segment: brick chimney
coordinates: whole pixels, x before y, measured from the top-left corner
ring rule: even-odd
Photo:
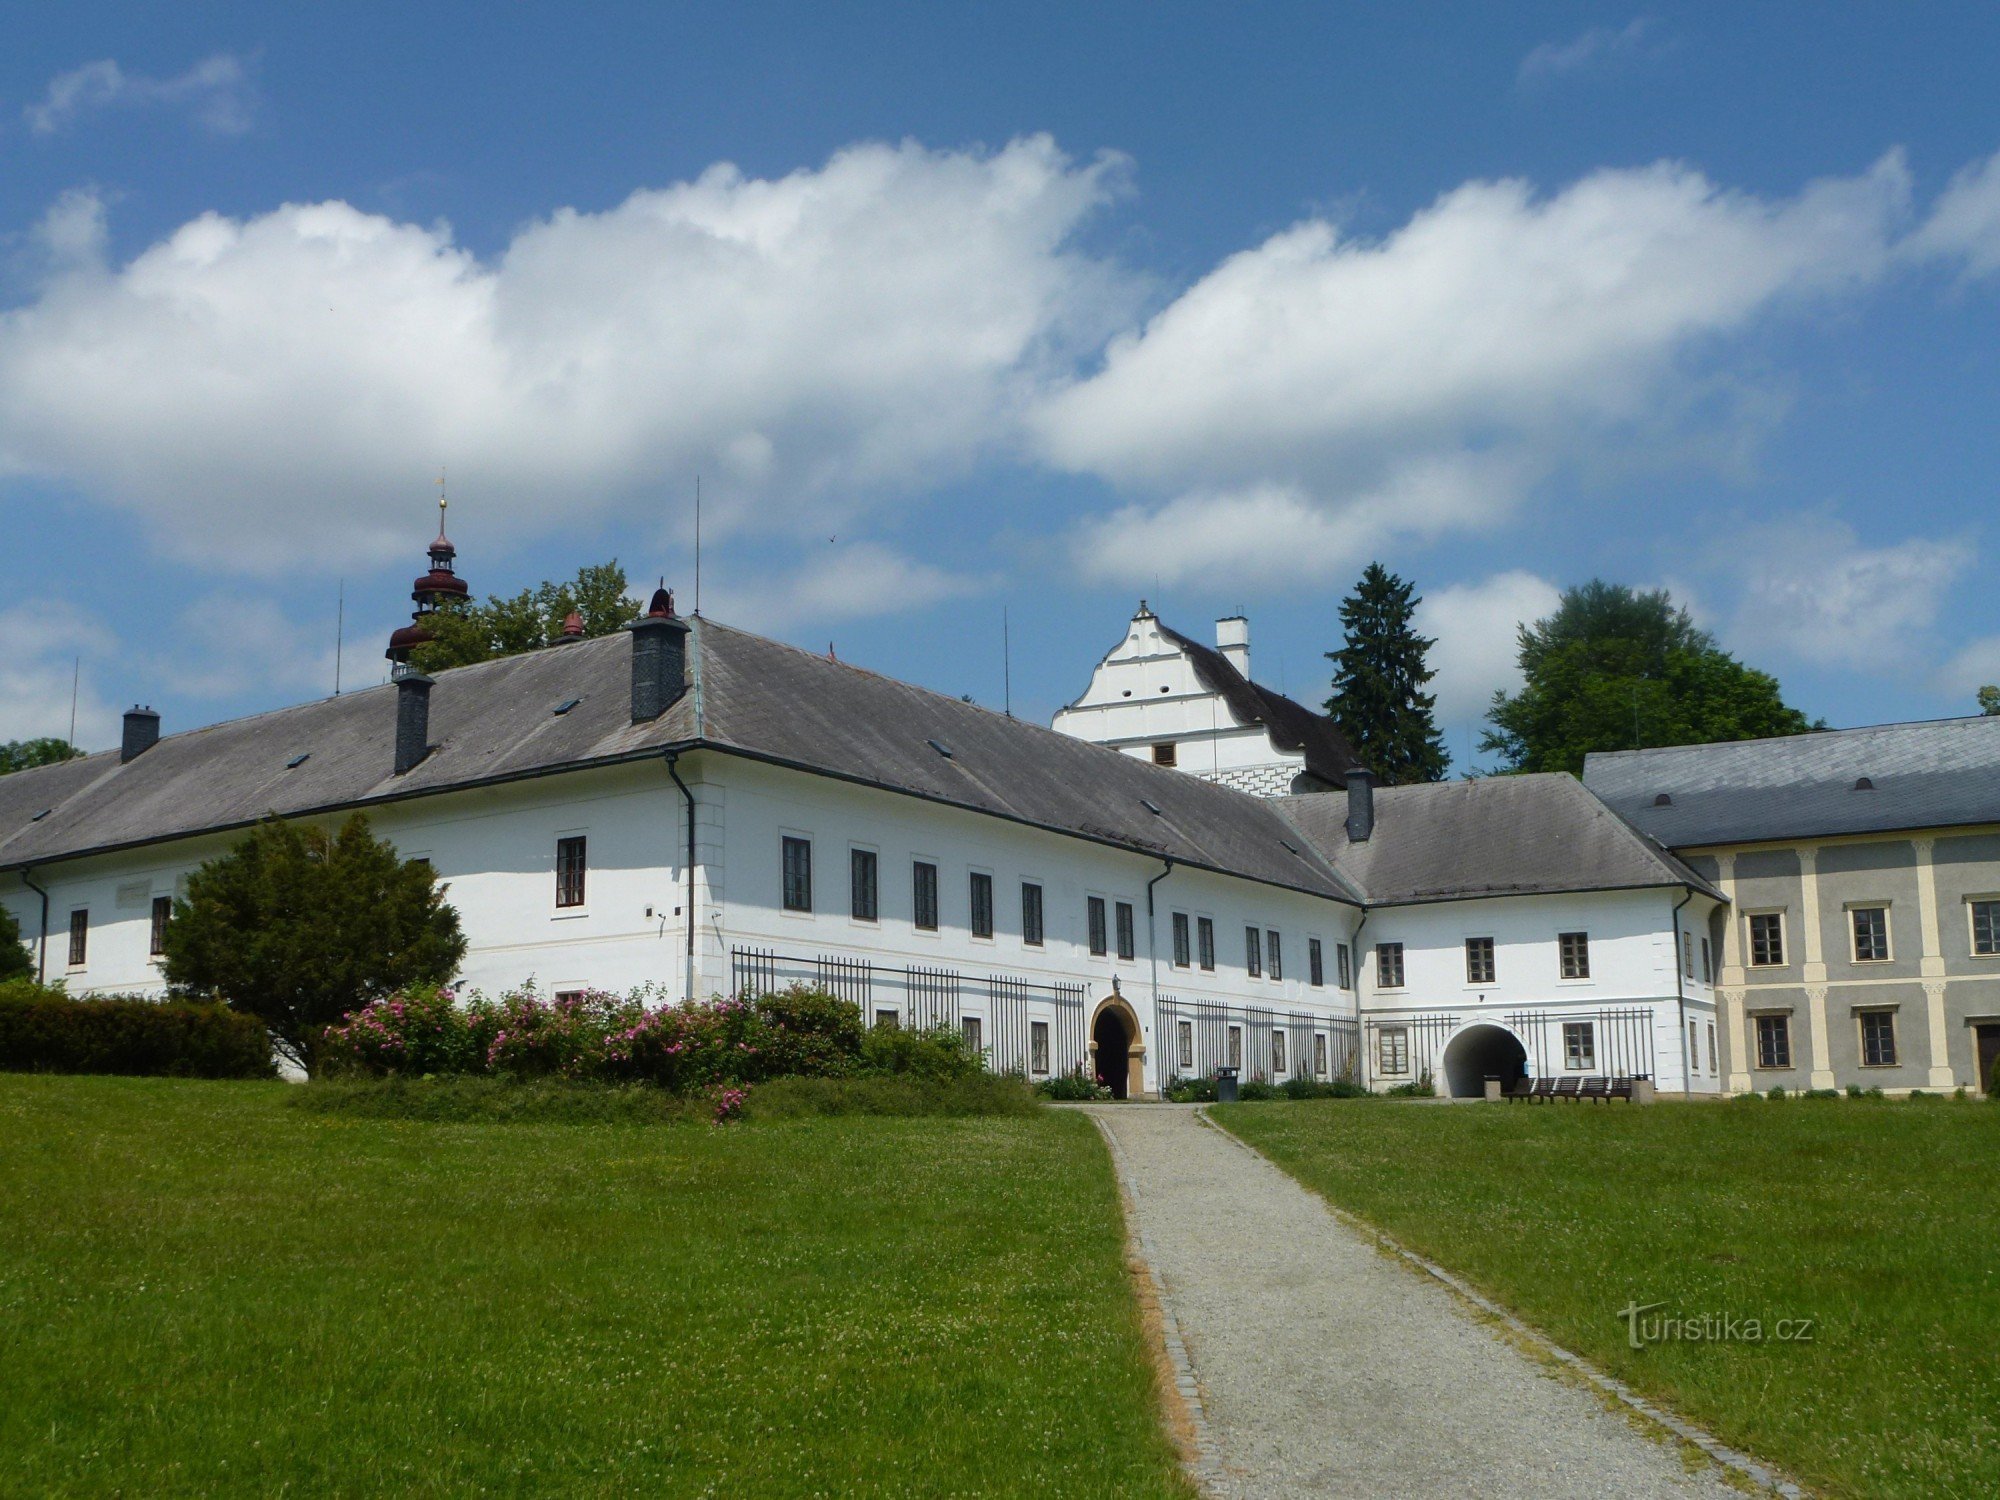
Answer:
[[[428,738],[428,701],[434,683],[433,678],[411,671],[396,678],[397,712],[394,758],[394,773],[403,775],[424,760],[430,749]]]
[[[149,707],[135,705],[124,714],[121,748],[121,763],[128,763],[158,742],[160,735],[160,715]]]
[[[1375,821],[1373,797],[1375,777],[1372,771],[1357,767],[1346,774],[1347,809],[1346,830],[1350,841],[1354,843],[1367,842],[1372,836]]]
[[[627,624],[632,640],[631,719],[636,724],[656,719],[682,695],[687,686],[686,643],[691,627],[674,613],[672,593],[663,587],[657,589],[644,616]]]

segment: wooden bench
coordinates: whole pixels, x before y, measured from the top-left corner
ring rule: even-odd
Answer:
[[[1611,1079],[1601,1076],[1587,1076],[1582,1079],[1578,1094],[1579,1100],[1604,1101],[1610,1097]]]
[[[1579,1077],[1573,1075],[1558,1079],[1551,1093],[1550,1098],[1574,1100],[1578,1098],[1582,1081]]]

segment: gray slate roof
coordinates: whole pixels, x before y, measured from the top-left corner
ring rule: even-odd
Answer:
[[[1351,843],[1345,828],[1348,793],[1318,793],[1277,799],[1279,806],[1320,853],[1361,889],[1369,905],[1502,896],[1691,885],[1715,896],[1708,882],[1618,817],[1568,774],[1537,774],[1381,788],[1374,793],[1375,825],[1370,840]]]
[[[1973,717],[1810,733],[1784,738],[1595,754],[1586,759],[1584,782],[1618,812],[1663,843],[1675,848],[2000,822],[2000,717]],[[1873,790],[1855,790],[1863,776],[1873,782]],[[1672,798],[1669,806],[1654,805],[1662,793]]]
[[[1247,678],[1221,652],[1158,622],[1160,632],[1183,649],[1205,687],[1223,698],[1240,723],[1264,725],[1275,747],[1288,753],[1302,753],[1308,772],[1334,788],[1345,788],[1347,773],[1364,765],[1333,720]]]

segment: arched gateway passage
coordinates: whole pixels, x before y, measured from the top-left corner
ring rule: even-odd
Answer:
[[[1499,1077],[1503,1089],[1510,1089],[1526,1072],[1526,1054],[1522,1043],[1514,1033],[1499,1025],[1479,1024],[1468,1027],[1451,1040],[1445,1050],[1443,1060],[1444,1083],[1450,1096],[1457,1098],[1478,1098],[1484,1095],[1485,1078]]]
[[[1111,1090],[1113,1097],[1122,1100],[1143,1092],[1143,1049],[1136,1015],[1122,997],[1114,994],[1101,1003],[1092,1022],[1091,1035],[1092,1068],[1096,1081]]]

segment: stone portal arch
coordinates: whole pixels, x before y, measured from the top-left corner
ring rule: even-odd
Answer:
[[[1098,1002],[1092,1014],[1088,1034],[1089,1066],[1093,1077],[1110,1088],[1115,1098],[1124,1099],[1143,1095],[1145,1046],[1138,1016],[1126,998],[1115,990]]]

